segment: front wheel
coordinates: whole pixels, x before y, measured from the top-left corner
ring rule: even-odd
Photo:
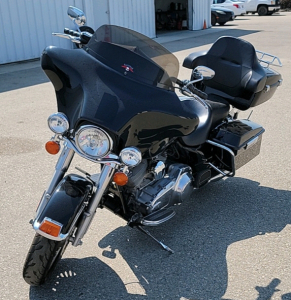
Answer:
[[[268,11],[268,8],[265,6],[260,6],[257,11],[259,16],[263,16],[267,15]]]
[[[226,24],[226,22],[219,22],[219,25],[222,26]]]
[[[50,240],[38,234],[36,234],[33,240],[25,261],[23,269],[23,278],[29,285],[36,286],[43,284],[48,276],[52,271],[57,263],[61,258],[67,246],[68,241],[56,241]]]

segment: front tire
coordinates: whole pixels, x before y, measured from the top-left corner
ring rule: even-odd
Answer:
[[[268,12],[268,10],[267,6],[263,6],[265,5],[261,6],[260,6],[257,11],[259,16],[266,16]]]
[[[49,275],[53,270],[57,263],[61,258],[67,246],[68,242],[66,241],[58,241],[50,240],[38,234],[36,234],[33,240],[25,261],[23,269],[23,278],[29,285],[36,286],[43,284]]]

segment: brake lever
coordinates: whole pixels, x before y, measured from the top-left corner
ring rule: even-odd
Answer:
[[[74,43],[79,44],[81,43],[81,41],[80,37],[70,36],[72,35],[61,33],[52,33],[53,36],[57,36],[63,38],[69,39],[70,40]]]

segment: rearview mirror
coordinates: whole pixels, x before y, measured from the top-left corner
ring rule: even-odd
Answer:
[[[86,23],[86,19],[85,15],[83,11],[75,7],[71,6],[70,5],[67,11],[68,16],[72,19],[75,24],[80,27],[81,26],[82,26]]]
[[[203,78],[203,80],[208,80],[212,79],[215,75],[215,71],[205,66],[199,66],[195,68],[194,72],[195,72],[202,76]]]

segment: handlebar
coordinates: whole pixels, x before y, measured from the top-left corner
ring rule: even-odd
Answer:
[[[81,36],[81,32],[75,31],[76,30],[71,30],[67,28],[65,28],[64,31],[64,33],[72,36],[79,37]]]
[[[192,80],[191,82],[187,80],[183,81],[182,81],[177,78],[176,81],[176,82],[179,86],[181,88],[182,92],[187,90],[201,98],[205,100],[207,100],[208,96],[207,94],[198,89],[194,86]],[[195,81],[196,83],[196,80]]]
[[[78,32],[80,31],[71,30],[67,28],[65,28],[64,31],[64,33],[52,33],[53,35],[69,39],[73,42],[79,44],[87,44],[92,36],[92,34],[86,31]]]

